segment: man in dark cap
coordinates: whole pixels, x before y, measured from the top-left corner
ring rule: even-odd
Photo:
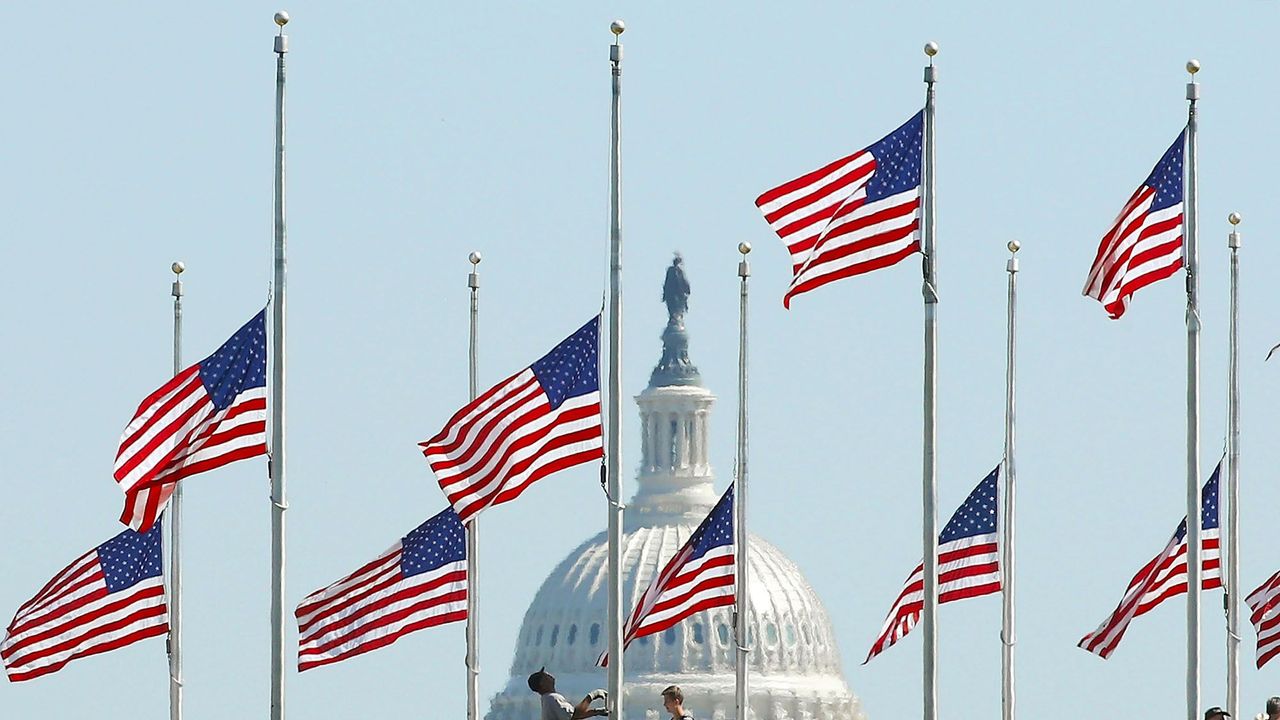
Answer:
[[[1213,706],[1206,710],[1204,714],[1204,720],[1222,720],[1231,718],[1231,715],[1222,708],[1217,706]]]
[[[1267,701],[1265,707],[1267,720],[1280,720],[1280,696],[1272,696]]]
[[[544,667],[528,676],[528,685],[531,690],[540,695],[541,705],[541,720],[581,720],[585,718],[608,715],[609,711],[604,708],[590,708],[591,703],[600,699],[607,699],[607,691],[600,689],[594,690],[583,698],[577,706],[571,705],[564,696],[556,692],[554,676],[546,672]]]

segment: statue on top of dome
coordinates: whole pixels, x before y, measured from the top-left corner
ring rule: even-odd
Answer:
[[[683,259],[679,253],[675,253],[671,265],[667,270],[663,286],[662,300],[666,304],[669,314],[669,325],[682,328],[684,316],[688,309],[688,298],[691,293],[690,285],[683,269]]]

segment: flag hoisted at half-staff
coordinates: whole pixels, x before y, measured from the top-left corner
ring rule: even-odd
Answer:
[[[178,481],[238,460],[266,454],[266,351],[264,311],[258,313],[210,356],[182,371],[142,401],[121,437],[113,476],[127,497],[121,521],[137,531],[147,531],[164,509]]]
[[[795,296],[837,280],[893,265],[921,249],[919,236],[923,126],[922,111],[887,136],[864,149],[763,193],[755,200],[766,221],[787,246],[792,262],[793,278],[783,301],[787,307]]]
[[[488,507],[514,500],[532,483],[555,472],[603,457],[603,445],[598,366],[600,316],[596,316],[532,365],[492,387],[458,411],[432,439],[419,443],[444,493],[463,523]]]
[[[169,629],[162,571],[162,530],[157,522],[145,533],[126,530],[78,558],[52,578],[36,595],[20,607],[8,627],[0,652],[9,680],[16,682],[30,679],[59,670],[72,660],[121,648],[143,639],[166,634]]]
[[[730,486],[716,505],[681,548],[665,565],[642,594],[624,628],[624,650],[634,639],[661,632],[698,612],[716,607],[734,605],[735,595],[734,488]],[[597,666],[608,666],[608,650],[597,659]]]
[[[1186,136],[1185,130],[1164,154],[1143,184],[1133,193],[1100,244],[1082,294],[1100,301],[1113,320],[1122,316],[1132,295],[1143,287],[1172,275],[1183,266],[1183,161]]]
[[[952,517],[938,537],[938,588],[940,604],[999,592],[1001,588],[997,537],[998,529],[998,494],[1000,466],[982,480]],[[864,664],[907,635],[919,621],[923,607],[923,562],[912,571],[890,611],[879,635],[870,650]]]
[[[1133,619],[1150,611],[1169,598],[1186,593],[1188,584],[1187,541],[1187,522],[1185,516],[1175,533],[1163,550],[1137,573],[1130,582],[1120,603],[1096,630],[1082,638],[1078,646],[1105,659],[1110,657],[1123,637]],[[1201,490],[1201,520],[1203,547],[1201,565],[1203,573],[1201,587],[1205,590],[1221,588],[1219,536],[1219,479],[1221,468],[1220,463]]]
[[[467,579],[464,529],[453,509],[446,509],[424,522],[375,559],[346,577],[306,597],[295,611],[299,626],[298,668],[300,672],[345,659],[383,647],[414,631],[467,619]]]
[[[1246,601],[1252,611],[1250,618],[1257,634],[1256,667],[1260,669],[1280,652],[1280,572],[1278,572],[1247,596]]]

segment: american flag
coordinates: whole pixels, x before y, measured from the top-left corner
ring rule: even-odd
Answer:
[[[299,672],[349,658],[385,646],[414,631],[466,619],[467,582],[464,529],[453,509],[446,509],[412,531],[380,556],[346,577],[306,597],[295,611],[299,627]]]
[[[788,247],[793,267],[793,280],[783,300],[788,308],[792,297],[834,281],[892,265],[920,250],[918,234],[919,222],[923,111],[875,144],[761,194],[755,201],[767,222]]]
[[[598,357],[600,316],[595,317],[533,364],[491,388],[459,410],[432,439],[419,443],[444,493],[464,524],[487,507],[514,500],[532,483],[555,472],[603,457]]]
[[[1250,618],[1257,634],[1256,667],[1260,668],[1280,652],[1280,597],[1280,572],[1277,572],[1247,597],[1246,601],[1252,611]]]
[[[1110,657],[1123,637],[1133,619],[1150,611],[1167,599],[1187,592],[1188,581],[1187,544],[1187,524],[1185,516],[1176,532],[1162,551],[1139,571],[1130,582],[1120,603],[1095,631],[1083,637],[1078,646],[1105,659]],[[1202,529],[1202,589],[1208,590],[1222,587],[1220,569],[1218,488],[1221,462],[1202,489],[1201,525]]]
[[[1132,195],[1101,242],[1082,294],[1100,301],[1112,319],[1118,319],[1125,311],[1130,297],[1141,288],[1172,275],[1183,266],[1182,253],[1184,131],[1169,148],[1144,182]]]
[[[162,568],[161,524],[157,523],[144,533],[126,530],[78,558],[52,578],[36,595],[20,607],[8,627],[0,652],[9,680],[15,682],[27,680],[60,670],[70,661],[123,647],[143,639],[168,634],[168,624]]]
[[[113,475],[127,497],[121,521],[135,530],[145,531],[151,527],[167,503],[179,480],[243,459],[266,454],[266,370],[265,309],[243,326],[213,354],[181,372],[143,400],[122,434]]]
[[[1001,589],[998,546],[998,495],[1000,466],[997,466],[971,493],[945,526],[938,539],[938,604],[996,593]],[[888,615],[880,634],[873,644],[863,664],[868,662],[907,635],[919,621],[923,608],[923,562],[914,569]]]
[[[623,650],[636,638],[658,633],[703,610],[735,603],[734,487],[730,486],[716,505],[682,547],[654,578],[641,596],[624,627]],[[598,657],[597,666],[608,666],[607,650]]]

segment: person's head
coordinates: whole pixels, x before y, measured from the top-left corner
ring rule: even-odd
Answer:
[[[1280,696],[1273,696],[1266,701],[1266,713],[1270,716],[1274,717],[1280,715]]]
[[[1215,706],[1206,710],[1204,714],[1204,720],[1222,720],[1230,718],[1230,714],[1220,707]]]
[[[530,690],[541,695],[547,694],[555,691],[555,677],[549,673],[545,672],[545,666],[539,670],[531,674],[528,678],[528,685]]]
[[[663,699],[663,706],[668,712],[675,713],[683,710],[684,695],[678,686],[672,685],[664,689],[661,694]]]

